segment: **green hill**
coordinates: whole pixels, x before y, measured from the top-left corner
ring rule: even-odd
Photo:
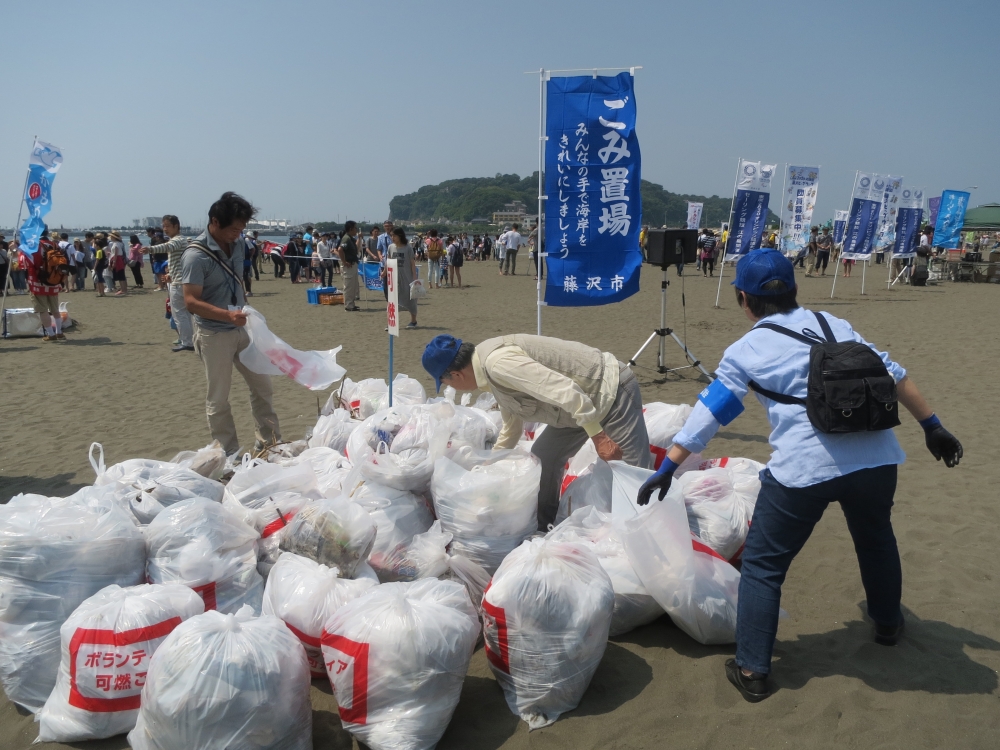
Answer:
[[[457,222],[470,222],[475,218],[485,217],[491,219],[494,211],[502,210],[504,204],[517,200],[523,202],[531,214],[537,205],[537,171],[530,176],[522,178],[516,174],[498,175],[491,178],[464,178],[445,181],[437,185],[426,185],[413,193],[395,196],[390,202],[390,218],[402,222],[430,221],[442,219]],[[710,197],[673,193],[654,183],[642,179],[643,222],[655,226],[682,226],[686,219],[688,201],[704,203],[702,226],[714,227],[728,220],[731,198]],[[777,222],[777,218],[772,212],[768,219]]]

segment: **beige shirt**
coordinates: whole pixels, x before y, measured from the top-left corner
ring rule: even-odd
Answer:
[[[620,364],[612,353],[604,352],[604,375],[597,404],[571,379],[531,359],[519,346],[505,346],[490,353],[487,362],[492,379],[504,387],[525,393],[543,402],[554,405],[567,412],[591,437],[603,431],[601,421],[608,415],[617,395]],[[515,447],[523,432],[523,420],[501,407],[502,429],[493,449],[506,449]],[[481,390],[490,390],[484,366],[476,351],[471,358],[477,385]]]

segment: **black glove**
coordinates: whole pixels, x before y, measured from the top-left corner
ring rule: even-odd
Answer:
[[[679,466],[668,458],[664,458],[659,470],[648,479],[641,487],[637,496],[637,505],[644,506],[648,504],[654,490],[659,490],[658,499],[661,502],[671,485],[674,473]]]
[[[935,414],[920,423],[925,432],[925,442],[932,455],[938,460],[943,460],[949,468],[958,465],[964,453],[961,443],[949,432],[943,426]]]

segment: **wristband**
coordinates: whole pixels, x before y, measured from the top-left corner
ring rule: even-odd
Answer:
[[[664,475],[673,472],[680,466],[667,457],[665,456],[662,461],[660,467],[655,474],[659,475]]]
[[[937,427],[941,426],[941,422],[935,413],[931,415],[931,416],[923,420],[919,420],[918,422],[923,429],[927,432]]]

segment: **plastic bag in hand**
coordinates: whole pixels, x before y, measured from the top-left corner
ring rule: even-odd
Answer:
[[[654,457],[654,467],[658,469],[672,444],[674,436],[681,430],[687,418],[693,410],[692,406],[685,404],[675,405],[658,402],[643,404],[643,414],[650,445],[650,449]]]
[[[143,583],[146,552],[141,532],[124,509],[98,488],[87,487],[68,498],[51,498],[34,495],[18,495],[0,507],[0,678],[8,699],[36,713],[42,706],[55,685],[60,657],[60,628],[80,603],[110,584],[129,586]]]
[[[342,347],[326,351],[300,351],[293,348],[269,330],[264,317],[249,305],[242,308],[248,319],[245,327],[251,343],[239,354],[240,361],[253,372],[263,375],[286,375],[311,390],[323,390],[344,377],[346,370],[336,363],[336,356]]]
[[[497,571],[483,599],[484,633],[488,662],[503,690],[509,708],[535,729],[552,724],[560,715],[577,707],[604,654],[614,607],[614,594],[611,581],[595,554],[583,544],[535,538],[525,542],[508,556]]]
[[[217,610],[224,613],[236,612],[244,604],[250,605],[255,612],[260,612],[264,581],[257,570],[257,532],[226,506],[200,498],[194,498],[179,502],[159,514],[146,530],[148,580],[154,583],[181,583],[195,590],[203,599],[206,610]]]
[[[415,535],[426,532],[434,521],[433,511],[422,497],[411,493],[372,483],[364,483],[351,496],[351,500],[365,510],[376,524],[377,532],[368,560],[382,582],[412,580],[417,577],[415,567],[409,559],[409,547]]]
[[[270,616],[255,618],[249,605],[230,615],[210,611],[183,622],[165,639],[151,660],[136,725],[127,738],[132,750],[312,750],[312,716],[308,664],[301,644],[280,619]]]
[[[192,470],[205,477],[216,480],[221,479],[225,471],[227,456],[219,441],[216,440],[198,451],[183,451],[174,456],[171,462]]]
[[[430,579],[407,583],[387,583],[342,606],[326,623],[321,641],[322,650],[344,728],[373,750],[428,750],[433,749],[447,728],[456,707],[479,632],[479,621],[463,587],[455,582]]]
[[[453,533],[452,551],[463,554],[493,574],[506,555],[537,530],[537,501],[541,470],[540,462],[535,456],[519,449],[501,451],[477,452],[466,448],[450,452],[435,463],[432,490],[435,510],[444,530]]]
[[[163,640],[183,621],[204,611],[202,599],[189,588],[179,584],[157,585],[144,584],[132,587],[108,586],[82,602],[61,628],[61,659],[56,686],[35,718],[39,725],[38,742],[72,742],[109,737],[130,731],[135,725],[140,703],[140,695],[148,672],[150,659]]]
[[[653,472],[617,462],[611,462],[614,479],[612,509],[614,523],[622,528],[621,534],[629,560],[643,585],[666,611],[677,626],[702,644],[722,644],[734,642],[740,573],[715,551],[692,536],[683,499],[679,492],[669,491],[662,500],[640,507],[635,502],[640,486]]]
[[[346,449],[348,440],[355,429],[361,425],[361,421],[352,419],[349,411],[339,408],[327,415],[321,415],[318,419],[309,440],[309,448],[328,447],[343,453]]]
[[[409,291],[410,300],[415,300],[422,299],[428,296],[428,292],[421,279],[416,279],[410,284]]]
[[[664,610],[642,585],[629,560],[619,533],[613,526],[610,514],[601,512],[593,507],[585,507],[577,510],[567,519],[558,525],[546,535],[546,539],[584,544],[596,554],[601,565],[610,577],[615,596],[614,611],[609,632],[609,636],[617,636],[654,621],[664,614]]]
[[[700,540],[724,558],[731,561],[739,557],[748,533],[753,506],[761,483],[754,478],[744,478],[739,492],[735,486],[736,475],[727,468],[715,468],[702,471],[690,471],[674,481],[669,491],[680,494],[686,508],[690,530]],[[756,488],[748,486],[756,483]]]
[[[454,534],[442,530],[440,521],[434,521],[429,530],[423,533],[415,535],[409,547],[408,558],[414,569],[416,578],[437,578],[457,581],[465,586],[471,601],[478,610],[481,606],[483,594],[490,581],[490,574],[481,566],[463,555],[449,551]]]
[[[284,622],[303,645],[309,664],[310,674],[313,679],[327,677],[319,642],[323,626],[340,607],[377,586],[376,582],[365,578],[354,580],[340,577],[338,569],[329,567],[295,554],[283,552],[272,570],[265,587],[262,614],[276,616]]]
[[[343,498],[333,499],[324,499],[307,504],[292,520],[288,527],[282,532],[279,543],[280,550],[303,556],[330,567],[337,567],[346,578],[354,578],[360,563],[366,560],[372,549],[376,536],[376,525],[367,512],[358,505]]]

